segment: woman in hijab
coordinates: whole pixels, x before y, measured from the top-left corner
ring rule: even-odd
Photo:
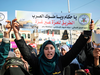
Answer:
[[[21,54],[18,48],[17,49],[16,48],[14,52],[15,56],[11,56],[10,54],[12,53],[9,53],[9,54],[4,65],[4,69],[5,71],[3,75],[30,75],[28,71],[28,65],[27,61],[24,60],[21,56]]]
[[[9,58],[8,58],[5,64],[5,70],[6,68],[4,75],[30,75],[28,71],[25,69],[24,64],[24,63],[20,58],[16,57],[11,57]]]
[[[33,75],[62,75],[63,73],[63,71],[64,67],[65,67],[70,64],[73,59],[77,56],[80,51],[84,46],[88,40],[89,38],[90,35],[91,37],[91,33],[87,34],[82,33],[79,38],[73,46],[70,51],[63,56],[60,56],[60,53],[55,44],[55,43],[49,40],[45,42],[44,42],[42,46],[38,57],[35,57],[35,55],[32,55],[28,47],[23,38],[21,38],[19,34],[19,30],[18,25],[20,24],[16,23],[17,18],[16,20],[15,18],[12,22],[12,27],[14,31],[14,33],[16,37],[15,41],[20,51],[23,56],[24,59],[27,60],[31,67],[32,67],[33,71]],[[90,27],[91,30],[93,28],[93,24],[91,24]]]
[[[61,48],[61,55],[63,56],[69,51],[69,47],[67,45],[63,45]],[[79,69],[81,69],[81,68],[77,59],[76,58],[69,64],[77,64]]]
[[[65,67],[63,72],[64,74],[65,75],[75,75],[75,70],[77,70],[81,68],[79,63],[77,59],[75,59],[77,58],[73,59],[71,63],[67,66]],[[61,45],[61,55],[63,56],[69,51],[69,47],[67,45],[63,45],[62,47]]]

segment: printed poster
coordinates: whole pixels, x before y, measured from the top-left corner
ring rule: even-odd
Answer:
[[[33,28],[42,29],[55,29],[66,30],[64,29],[69,30],[89,30],[89,26],[91,19],[91,13],[60,13],[46,12],[39,12],[25,11],[20,11],[16,10],[15,13],[16,18],[17,18],[20,25],[20,27],[25,28],[31,28],[35,29]]]
[[[97,20],[94,27],[94,30],[100,29],[100,20]]]
[[[94,31],[93,29],[92,35],[92,39],[93,47],[95,48],[99,47],[100,49],[100,20],[98,20],[95,24]]]
[[[1,12],[0,10],[0,33],[3,32],[4,28],[5,29],[6,22],[5,22],[7,19],[7,12]]]

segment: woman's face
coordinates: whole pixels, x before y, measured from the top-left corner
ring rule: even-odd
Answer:
[[[63,47],[61,50],[62,55],[64,56],[67,52]]]
[[[21,56],[20,52],[18,51],[15,52],[16,56],[16,57],[20,58]]]
[[[55,49],[53,45],[49,44],[47,44],[44,49],[44,54],[47,59],[52,59],[54,57],[55,53]]]

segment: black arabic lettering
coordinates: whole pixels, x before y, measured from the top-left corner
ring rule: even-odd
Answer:
[[[75,16],[73,16],[75,20],[77,20],[77,16],[73,15]]]
[[[35,19],[40,18],[45,18],[49,19],[52,18],[56,18],[61,20],[68,19],[72,19],[72,16],[70,14],[63,16],[53,15],[51,16],[47,14],[44,16],[44,14],[40,14],[42,15],[37,16],[39,15],[33,15],[31,16]],[[73,15],[73,19],[77,20],[77,16]]]
[[[42,14],[38,16],[36,15],[32,16],[34,15],[31,16],[36,19],[39,18],[43,18],[45,16]]]
[[[49,18],[55,18],[54,14],[52,17]]]
[[[32,15],[33,18],[35,18],[35,14],[34,16]]]
[[[65,17],[63,16],[58,17],[58,15],[56,15],[56,19],[57,18],[61,20],[65,19]]]
[[[35,17],[37,18],[42,18],[42,15],[38,16]]]
[[[67,19],[71,19],[72,17],[71,15],[70,17],[70,13],[67,18]]]
[[[47,15],[44,17],[49,19],[51,17],[47,14],[45,14]]]

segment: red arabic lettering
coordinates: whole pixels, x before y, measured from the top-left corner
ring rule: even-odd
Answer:
[[[62,20],[63,24],[62,22],[62,26],[65,25],[66,26],[75,24],[75,22],[74,21],[70,22],[72,21],[66,22],[63,21],[65,20]]]
[[[35,22],[38,26],[38,24],[43,24],[43,20],[39,21],[40,20],[35,20]]]
[[[64,26],[73,25],[75,24],[75,21],[67,21],[63,20],[59,21],[61,20],[55,22],[55,20],[49,21],[44,21],[43,23],[43,20],[35,20],[35,22],[38,26],[38,24],[42,24],[47,25],[48,24],[57,25],[55,24]]]
[[[52,24],[54,24],[55,20],[52,20]]]
[[[66,21],[64,24],[64,20],[62,20],[63,24],[62,22],[62,26],[67,24],[66,23]]]
[[[44,24],[44,25],[51,24],[50,20],[49,22],[45,21]]]
[[[57,24],[61,24],[61,21],[54,22],[56,21],[54,20],[52,20],[52,24],[54,25]]]
[[[70,22],[66,24],[68,25],[64,25],[66,26],[75,24],[75,22],[73,20],[72,22],[68,21]]]
[[[35,23],[37,23],[37,19],[36,18]]]

